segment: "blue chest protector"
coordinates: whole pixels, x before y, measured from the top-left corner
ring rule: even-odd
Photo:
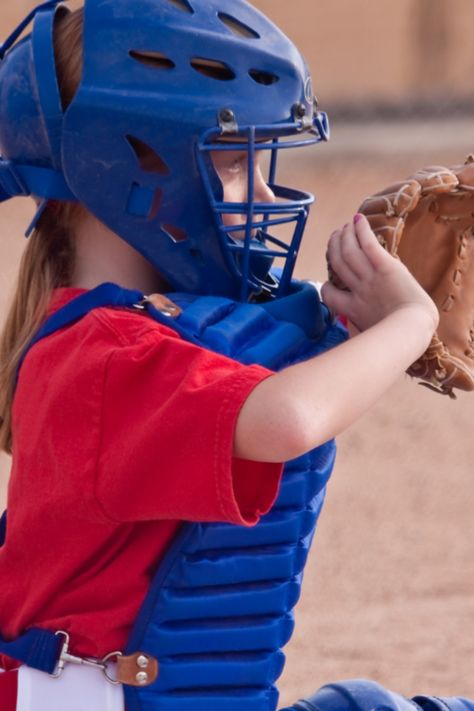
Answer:
[[[128,711],[275,711],[279,698],[275,683],[285,665],[282,649],[293,632],[293,609],[299,597],[303,571],[334,460],[335,446],[332,441],[286,465],[277,502],[269,513],[253,528],[224,524],[184,524],[158,569],[132,631],[125,654],[139,651],[159,659],[158,679],[146,686],[123,686]],[[257,363],[276,370],[315,355],[342,342],[347,337],[343,326],[332,322],[312,286],[295,284],[293,295],[265,306],[237,303],[225,298],[172,294],[172,298],[184,311],[174,321],[143,301],[149,316],[175,329],[188,340],[245,363]],[[104,285],[72,301],[48,320],[30,345],[76,320],[98,306],[134,307],[143,295],[111,285]],[[0,651],[49,672],[57,660],[40,658],[37,650],[51,647],[51,655],[57,656],[57,637],[43,630],[31,630],[19,640],[0,645]],[[38,635],[26,648],[26,638],[33,633]]]

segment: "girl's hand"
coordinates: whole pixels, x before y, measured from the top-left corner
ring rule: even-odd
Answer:
[[[402,263],[393,257],[381,247],[364,217],[357,215],[353,223],[333,233],[328,246],[328,261],[348,290],[340,289],[328,282],[322,286],[322,297],[333,312],[345,314],[361,332],[355,337],[320,355],[282,370],[258,384],[243,404],[237,420],[234,443],[234,456],[260,461],[285,461],[296,457],[337,435],[358,419],[426,349],[437,326],[439,316],[436,306]]]
[[[427,318],[428,331],[434,332],[438,324],[439,314],[435,304],[402,263],[391,255],[379,244],[364,215],[357,214],[353,222],[334,232],[329,239],[327,256],[331,267],[346,286],[348,290],[342,290],[327,281],[322,288],[322,298],[332,312],[345,314],[359,331],[364,331],[400,309],[416,309]]]

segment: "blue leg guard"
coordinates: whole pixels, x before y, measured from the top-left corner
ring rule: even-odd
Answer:
[[[417,696],[412,699],[424,711],[474,711],[474,701],[461,697],[441,697]]]
[[[458,697],[442,697],[416,696],[411,700],[387,690],[382,686],[374,682],[363,680],[352,680],[326,685],[309,698],[301,700],[291,707],[280,711],[474,711],[474,701]]]

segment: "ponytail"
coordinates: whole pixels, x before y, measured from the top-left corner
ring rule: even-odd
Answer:
[[[83,208],[77,203],[61,203],[49,202],[32,235],[29,240],[23,255],[13,298],[0,338],[0,450],[12,454],[12,407],[18,366],[24,350],[44,320],[53,289],[70,285],[74,262],[74,251],[73,228],[79,218]],[[55,28],[55,54],[59,85],[64,109],[70,104],[79,85],[82,71],[82,45],[83,9],[59,16]]]

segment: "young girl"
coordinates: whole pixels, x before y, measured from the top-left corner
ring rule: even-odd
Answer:
[[[278,703],[274,683],[282,668],[280,648],[289,637],[305,559],[333,460],[332,438],[362,415],[426,348],[439,318],[434,304],[399,261],[384,252],[360,214],[330,236],[327,260],[348,288],[344,292],[327,283],[322,287],[323,307],[314,288],[290,280],[312,196],[276,183],[276,166],[279,149],[300,149],[327,138],[327,121],[315,105],[308,69],[294,46],[273,24],[241,0],[86,0],[85,11],[68,12],[54,0],[36,8],[32,35],[17,43],[18,31],[4,44],[0,69],[1,197],[32,195],[39,205],[0,346],[0,443],[14,457],[0,558],[1,710],[131,711],[138,709],[273,711]],[[359,333],[349,341],[330,314],[345,313]],[[287,242],[274,235],[281,226],[294,229]],[[271,155],[269,180],[264,177],[264,157]]]

